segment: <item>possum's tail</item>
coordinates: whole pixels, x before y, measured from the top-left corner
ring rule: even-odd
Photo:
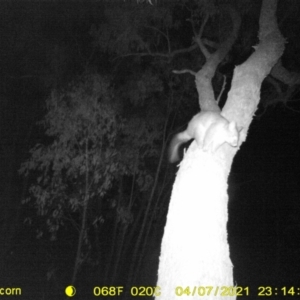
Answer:
[[[186,130],[175,135],[172,140],[169,147],[169,159],[170,163],[174,163],[180,160],[179,153],[179,149],[180,145],[187,142],[193,138],[187,132]]]

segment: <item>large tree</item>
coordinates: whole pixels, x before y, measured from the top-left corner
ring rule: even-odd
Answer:
[[[255,50],[245,62],[235,68],[230,91],[221,113],[228,121],[235,121],[242,130],[239,133],[239,143],[237,148],[231,147],[228,143],[224,143],[216,152],[204,152],[194,141],[186,153],[181,164],[174,184],[162,243],[157,284],[161,289],[161,295],[156,299],[175,299],[179,295],[185,295],[190,299],[197,299],[201,295],[207,299],[221,299],[225,296],[230,296],[234,299],[237,292],[243,295],[248,295],[248,289],[233,288],[233,268],[229,255],[229,249],[226,229],[228,217],[227,206],[228,202],[227,187],[228,177],[233,160],[239,148],[246,139],[248,129],[259,103],[261,86],[264,79],[271,71],[283,53],[284,47],[284,40],[278,28],[276,17],[277,0],[264,0],[262,4],[259,22],[258,44],[254,46]],[[184,70],[176,73],[189,72],[195,75],[195,81],[199,98],[199,106],[202,111],[212,110],[219,111],[212,86],[212,80],[217,67],[227,54],[235,39],[239,28],[239,15],[231,8],[227,7],[228,14],[231,18],[232,24],[232,34],[212,52],[208,50],[201,36],[202,31],[206,24],[207,18],[203,18],[199,31],[195,31],[195,42],[207,60],[200,70],[193,72],[189,70]]]

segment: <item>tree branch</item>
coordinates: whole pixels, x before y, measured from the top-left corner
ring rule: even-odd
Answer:
[[[300,84],[300,74],[295,72],[291,72],[286,69],[283,67],[281,59],[280,59],[272,69],[270,74],[275,78],[288,85],[289,86]]]
[[[196,32],[194,26],[193,27],[194,33],[195,35],[194,40],[198,45],[201,51],[207,60],[208,58],[209,60],[210,54],[209,52],[206,48],[203,43],[201,39],[203,32],[205,26],[208,20],[208,15],[207,13],[200,27],[198,35]]]
[[[176,74],[190,73],[191,75],[195,76],[196,74],[197,73],[189,69],[184,69],[182,70],[173,70],[172,72]]]

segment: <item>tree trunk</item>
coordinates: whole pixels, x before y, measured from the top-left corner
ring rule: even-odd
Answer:
[[[86,156],[85,163],[85,195],[83,203],[83,210],[82,215],[81,224],[78,241],[76,255],[71,282],[71,286],[75,284],[78,272],[83,262],[82,254],[82,249],[86,234],[86,229],[87,213],[89,201],[89,167],[88,146],[88,140],[86,140],[85,143],[85,152]]]
[[[238,149],[232,147],[225,143],[214,153],[203,152],[194,141],[182,161],[174,184],[162,243],[156,294],[158,300],[167,300],[178,299],[178,296],[185,296],[189,299],[199,299],[199,295],[206,299],[225,299],[235,299],[233,278],[232,265],[229,255],[229,248],[226,229],[228,216],[227,205],[228,201],[227,190],[227,180],[233,159]],[[246,134],[259,101],[261,84],[284,51],[284,41],[278,29],[275,15],[277,0],[264,0],[260,18],[260,42],[255,51],[244,64],[235,69],[230,92],[222,114],[227,120],[235,120],[241,128],[239,146],[246,140]],[[196,74],[196,82],[201,106],[200,93],[212,94],[202,90],[211,84],[206,72],[212,71],[208,65]],[[247,295],[247,291],[243,290],[243,295]],[[212,107],[208,103],[205,107]],[[203,88],[199,89],[200,82]]]

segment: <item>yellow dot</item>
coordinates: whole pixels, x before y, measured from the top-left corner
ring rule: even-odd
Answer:
[[[65,294],[70,297],[72,297],[76,294],[76,290],[74,286],[67,286],[65,290]]]

